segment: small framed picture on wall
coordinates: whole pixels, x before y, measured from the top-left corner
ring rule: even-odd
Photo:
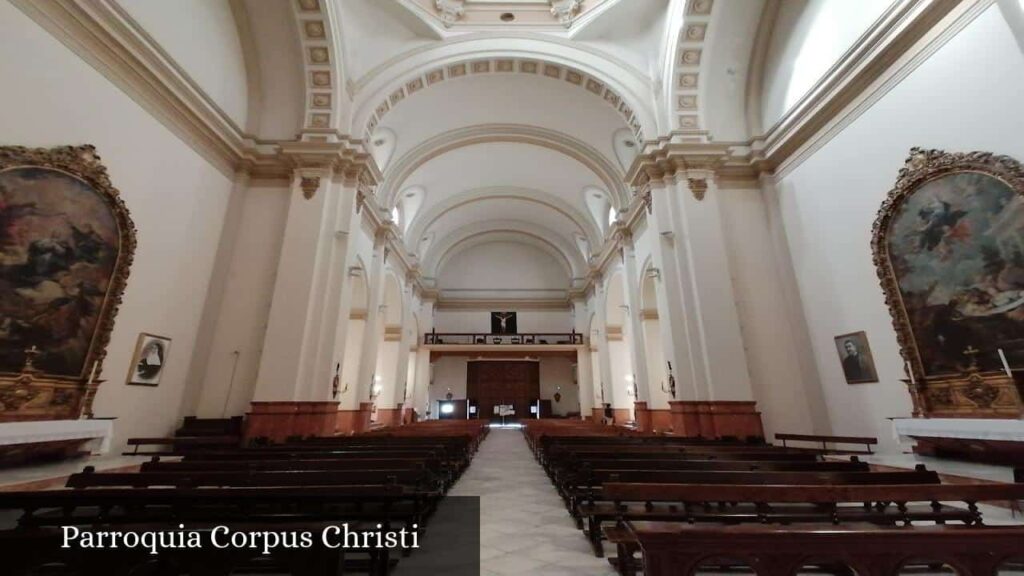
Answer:
[[[145,333],[140,333],[137,342],[127,383],[131,385],[158,386],[161,380],[168,357],[171,338]]]
[[[834,340],[845,378],[848,384],[873,383],[878,381],[877,373],[865,331],[851,333],[836,336]]]

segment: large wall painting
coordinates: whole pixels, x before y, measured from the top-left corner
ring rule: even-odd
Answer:
[[[1008,157],[979,152],[960,154],[914,149],[876,220],[873,245],[876,262],[903,352],[917,380],[950,377],[973,370],[995,372],[1005,371],[998,352],[1003,350],[1010,364],[1024,369],[1024,172],[1020,164]]]
[[[0,146],[0,374],[18,374],[25,370],[27,350],[35,348],[31,364],[39,378],[63,379],[85,382],[103,358],[127,276],[135,244],[135,233],[127,212],[91,145],[47,150]]]

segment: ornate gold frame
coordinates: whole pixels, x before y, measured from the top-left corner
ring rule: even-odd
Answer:
[[[900,171],[895,186],[890,190],[880,208],[873,226],[871,246],[876,270],[893,323],[902,356],[907,362],[912,373],[911,380],[917,385],[910,388],[914,402],[915,415],[968,415],[971,410],[955,403],[950,403],[948,409],[934,409],[928,396],[951,395],[953,391],[973,391],[979,380],[975,359],[969,359],[964,374],[926,374],[887,248],[887,240],[892,220],[901,205],[925,183],[946,175],[959,172],[979,172],[1000,179],[1024,197],[1024,166],[1012,158],[987,152],[952,153],[939,150],[914,147]],[[1000,387],[1005,387],[1015,400],[1016,407],[1003,406],[1001,415],[1020,414],[1020,399],[1014,382],[1004,375],[1002,379],[993,374],[985,377]],[[941,392],[936,386],[943,386]]]
[[[48,398],[53,408],[62,407],[59,416],[70,412],[72,418],[84,413],[91,416],[91,403],[95,393],[95,384],[87,387],[89,375],[94,371],[98,374],[102,369],[114,324],[116,314],[121,304],[137,243],[135,226],[118,191],[112,184],[105,168],[92,145],[49,148],[30,148],[18,146],[0,146],[0,172],[23,167],[47,168],[63,172],[86,183],[98,193],[113,213],[118,227],[119,237],[118,254],[113,273],[86,356],[82,371],[77,377],[49,375],[35,369],[29,360],[21,373],[0,374],[0,385],[8,384],[10,389],[17,386],[24,390],[33,385],[50,389],[48,394],[39,394]],[[48,414],[13,414],[14,419],[34,419]],[[35,412],[47,412],[48,405],[38,406],[39,402],[27,402],[36,406]]]

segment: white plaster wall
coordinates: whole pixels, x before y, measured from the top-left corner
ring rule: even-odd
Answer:
[[[244,54],[232,11],[228,0],[175,0],[171,2],[155,0],[116,0],[199,86],[240,128],[246,125],[248,106],[248,93]]]
[[[1024,91],[1024,57],[999,9],[993,5],[829,143],[783,179],[778,186],[784,226],[834,433],[878,436],[885,451],[897,449],[886,417],[910,415],[911,404],[904,385],[898,381],[904,374],[895,336],[871,260],[870,233],[876,213],[912,146],[960,151],[987,150],[1024,159],[1024,112],[1019,103]],[[865,329],[873,351],[881,383],[846,385],[833,343],[834,335]]]
[[[435,311],[435,327],[437,332],[460,333],[490,333],[491,329],[490,310],[442,309]],[[574,329],[570,310],[553,309],[551,310],[517,310],[517,327],[519,333],[569,333]],[[492,310],[496,312],[505,310]]]
[[[759,190],[726,190],[719,194],[722,210],[723,229],[728,248],[730,269],[753,392],[768,438],[775,432],[828,434],[829,430],[827,412],[815,372],[808,374],[801,369],[804,364],[813,365],[814,359],[809,350],[802,317],[795,317],[788,307],[782,275],[788,273],[774,255],[768,213]]]
[[[4,79],[0,97],[0,130],[4,143],[44,147],[88,143],[96,146],[138,229],[138,247],[101,376],[106,382],[100,387],[94,407],[98,416],[116,416],[114,445],[116,451],[127,437],[165,435],[180,423],[180,405],[232,183],[107,80],[9,3],[3,1],[0,5],[0,78]],[[165,374],[159,387],[126,386],[125,382],[139,332],[157,333],[173,338]]]
[[[635,399],[629,395],[631,384],[627,381],[627,377],[632,377],[633,373],[628,337],[624,336],[622,340],[612,340],[608,342],[608,352],[611,369],[611,381],[606,383],[606,395],[605,402],[612,404],[613,408],[633,408]]]
[[[289,190],[286,186],[253,184],[244,193],[241,217],[220,309],[207,312],[218,315],[213,336],[210,340],[211,349],[203,375],[197,412],[199,417],[216,417],[242,415],[247,411],[252,398],[261,356],[288,208]]]
[[[762,92],[762,121],[765,129],[770,128],[826,73],[886,9],[894,0],[786,0],[780,4],[765,59]]]
[[[433,383],[428,390],[428,394],[431,416],[434,420],[438,417],[437,410],[437,401],[444,399],[449,390],[455,399],[465,399],[467,386],[468,357],[455,357],[445,356],[434,361],[433,368]]]
[[[267,2],[263,0],[245,0],[244,4],[254,42],[259,72],[260,109],[251,111],[258,121],[258,136],[267,139],[294,139],[302,126],[306,93],[302,52],[297,40],[299,32],[292,13],[293,7],[290,2]],[[248,108],[254,108],[256,103],[251,101]]]
[[[540,389],[541,397],[551,400],[552,414],[558,416],[564,416],[570,413],[580,413],[579,387],[573,380],[574,361],[567,358],[552,357],[550,358],[541,358],[539,364]],[[561,393],[561,399],[556,403],[553,397],[556,392]]]

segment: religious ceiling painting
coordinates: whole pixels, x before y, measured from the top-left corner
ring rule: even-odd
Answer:
[[[28,365],[35,380],[87,383],[104,356],[134,250],[135,232],[127,211],[92,146],[45,149],[0,146],[0,375],[24,375]],[[47,397],[38,389],[32,396]],[[49,397],[62,397],[54,391]]]
[[[908,362],[911,382],[925,384],[986,372],[1005,375],[1006,402],[1020,402],[1008,366],[1024,367],[1024,168],[1011,158],[981,152],[957,153],[914,149],[881,210],[872,236],[875,261],[904,355]],[[991,408],[1000,396],[998,389],[983,392],[951,389],[938,392],[929,389],[921,403],[957,405],[961,393],[966,404],[973,396],[976,407]]]

